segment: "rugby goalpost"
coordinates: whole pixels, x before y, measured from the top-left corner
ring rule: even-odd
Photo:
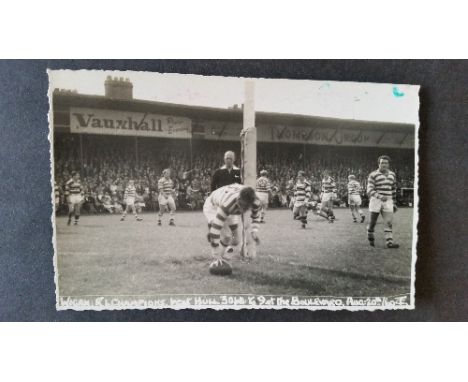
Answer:
[[[247,185],[256,189],[257,167],[257,133],[255,123],[255,82],[252,80],[246,80],[244,86],[243,127],[240,134],[241,146],[241,178],[244,185]],[[250,217],[251,211],[248,211],[242,215],[242,237],[241,256],[244,258],[256,258],[256,244],[251,236],[251,221]]]

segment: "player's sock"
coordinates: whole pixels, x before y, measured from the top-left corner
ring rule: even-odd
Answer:
[[[210,244],[211,242],[211,237],[210,233],[211,225],[212,224],[208,223],[208,228],[207,239]]]
[[[360,217],[360,221],[362,224],[365,220],[365,216],[362,210],[360,209],[358,209],[358,213]]]
[[[371,212],[370,215],[370,221],[368,226],[367,227],[367,234],[369,242],[371,246],[375,246],[374,240],[374,232],[375,226],[377,222],[378,216],[379,218],[379,213],[375,212]]]
[[[234,252],[234,250],[233,246],[229,245],[229,238],[227,242],[223,242],[223,240],[220,240],[220,243],[224,249],[224,250],[222,257],[225,258],[230,259],[230,255]]]
[[[372,229],[368,226],[367,229],[367,235],[369,243],[371,246],[375,246],[374,230]]]

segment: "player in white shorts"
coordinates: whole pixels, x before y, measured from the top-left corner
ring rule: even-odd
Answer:
[[[120,220],[124,221],[127,213],[131,210],[137,221],[141,221],[144,220],[140,217],[138,215],[135,203],[137,194],[136,192],[136,188],[134,184],[134,180],[129,180],[129,181],[124,193],[124,199],[126,206],[125,210],[124,210]]]
[[[265,223],[264,219],[268,206],[269,200],[271,193],[271,183],[267,177],[269,173],[265,170],[260,171],[260,176],[257,180],[256,185],[256,192],[257,196],[261,203],[262,207],[261,212],[260,223]]]
[[[322,184],[321,205],[318,215],[328,219],[329,223],[333,223],[335,220],[335,216],[333,210],[333,203],[336,198],[336,193],[337,191],[336,184],[333,178],[329,175],[328,171],[324,171],[323,174]]]
[[[360,183],[356,179],[355,175],[348,175],[348,202],[352,215],[354,223],[357,223],[357,218],[360,217],[360,222],[363,223],[365,219],[365,216],[361,208],[362,201],[360,194],[362,190]]]
[[[77,225],[80,217],[80,213],[81,205],[83,201],[83,189],[80,180],[80,176],[78,172],[72,172],[72,178],[66,183],[65,188],[65,193],[69,209],[69,216],[67,224],[70,225],[71,223],[72,217],[74,214],[74,225]]]
[[[381,213],[384,223],[384,234],[387,248],[397,248],[400,246],[393,242],[393,214],[397,211],[396,202],[396,177],[395,173],[389,170],[390,158],[386,155],[378,157],[378,162],[379,168],[370,174],[368,180],[367,193],[369,197],[369,201],[370,221],[367,230],[368,241],[371,246],[375,246],[374,231],[377,220]]]
[[[233,184],[216,189],[208,196],[204,204],[203,212],[208,222],[209,233],[207,237],[211,245],[212,255],[216,261],[226,261],[226,248],[229,246],[237,246],[240,241],[239,224],[241,214],[251,209],[252,226],[251,227],[252,237],[257,244],[259,242],[258,235],[259,212],[261,208],[261,204],[253,188],[237,184]]]
[[[309,202],[311,195],[311,186],[309,182],[305,179],[305,175],[304,171],[298,171],[296,182],[294,188],[294,195],[293,216],[294,220],[300,220],[302,228],[306,229],[307,221],[307,213],[308,211],[307,206]]]
[[[163,172],[163,177],[160,178],[158,182],[158,189],[159,193],[158,198],[159,207],[158,220],[158,225],[162,225],[162,217],[165,211],[169,209],[170,218],[169,225],[175,226],[174,217],[176,207],[174,199],[175,190],[174,187],[174,183],[170,177],[171,173],[169,169],[165,169]]]

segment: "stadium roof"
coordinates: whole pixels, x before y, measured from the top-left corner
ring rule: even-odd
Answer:
[[[68,91],[53,91],[53,98],[54,111],[63,111],[71,107],[77,107],[112,110],[166,114],[188,117],[195,121],[200,120],[220,120],[228,122],[237,122],[242,123],[243,119],[242,108],[219,108],[178,104],[148,100],[126,99],[116,99],[98,95],[86,95]],[[315,116],[256,111],[256,120],[257,124],[267,124],[316,127],[324,128],[357,129],[379,130],[389,132],[400,132],[413,131],[414,125],[410,124],[335,118]]]

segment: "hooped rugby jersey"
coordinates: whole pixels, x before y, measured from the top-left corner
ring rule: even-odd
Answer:
[[[213,206],[217,208],[215,219],[211,222],[210,231],[211,245],[215,247],[219,246],[221,228],[222,229],[228,216],[233,215],[240,215],[241,213],[240,209],[237,203],[241,189],[247,187],[239,184],[233,184],[219,188],[210,194],[210,199]],[[259,212],[261,208],[261,201],[256,197],[251,211],[252,227],[252,231],[258,231],[259,216]]]
[[[311,193],[311,188],[310,184],[306,181],[302,181],[304,182],[298,180],[295,185],[294,188],[294,193],[295,201],[298,202],[303,202],[309,199],[310,199]]]
[[[355,180],[352,180],[348,182],[348,195],[360,195],[361,190],[361,186],[359,182]]]
[[[58,184],[54,182],[54,190],[55,198],[58,199],[59,199],[60,195],[60,189],[58,185],[56,185]]]
[[[73,178],[68,181],[67,182],[65,186],[65,194],[66,196],[71,195],[78,195],[82,194],[83,190],[80,180],[75,181]]]
[[[167,179],[164,177],[163,177],[159,179],[158,184],[158,191],[163,194],[167,196],[171,195],[173,193],[174,189],[174,183],[171,178]]]
[[[395,202],[396,198],[396,176],[394,172],[390,171],[384,173],[379,170],[375,170],[369,175],[367,187],[367,193],[369,197],[387,196],[387,198],[392,198]]]
[[[271,185],[269,179],[266,177],[262,176],[258,178],[256,184],[256,191],[259,192],[267,193],[271,192]]]
[[[333,178],[331,177],[327,177],[329,178],[324,178],[322,181],[322,192],[325,193],[332,193],[330,192],[336,193],[337,191],[336,184]]]
[[[136,188],[137,187],[128,185],[125,190],[124,195],[124,199],[131,198],[136,198]]]

